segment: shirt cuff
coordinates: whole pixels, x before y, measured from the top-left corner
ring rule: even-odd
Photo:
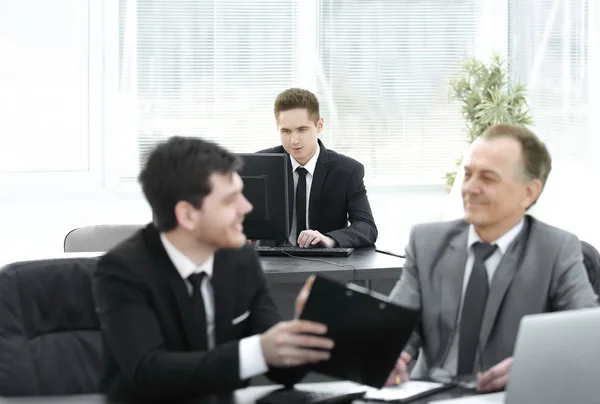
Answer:
[[[263,353],[259,334],[240,340],[239,347],[240,379],[245,380],[267,372],[268,368]]]

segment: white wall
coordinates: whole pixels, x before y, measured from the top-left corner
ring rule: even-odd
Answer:
[[[32,193],[24,194],[0,194],[0,264],[13,260],[59,255],[63,250],[63,241],[66,234],[75,227],[94,224],[137,223],[145,223],[151,220],[151,211],[140,193],[112,193],[104,192],[80,194],[73,192],[66,194]],[[444,192],[440,190],[414,189],[405,191],[391,190],[385,191],[374,189],[368,193],[377,224],[380,230],[380,239],[390,244],[398,244],[401,249],[407,240],[409,226],[422,221],[439,220],[442,215]]]
[[[132,192],[58,193],[4,193],[0,189],[0,264],[19,259],[37,258],[60,255],[63,249],[64,236],[72,229],[85,225],[126,223],[143,224],[151,220],[151,212],[141,194]],[[379,244],[401,250],[408,240],[408,234],[411,226],[417,223],[461,217],[459,192],[449,197],[443,190],[433,187],[415,187],[410,189],[392,189],[370,188],[368,194],[379,231]],[[547,188],[538,204],[530,213],[542,220],[575,233],[580,238],[600,248],[600,210],[598,193],[592,183],[582,188],[581,178],[587,176],[596,177],[595,173],[569,169],[559,165],[550,178]]]

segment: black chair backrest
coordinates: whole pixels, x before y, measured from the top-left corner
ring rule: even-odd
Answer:
[[[10,264],[0,270],[0,396],[49,395],[91,394],[98,393],[103,362],[100,325],[95,309],[91,283],[91,276],[96,266],[97,258],[69,258],[18,262]]]
[[[600,254],[597,249],[590,244],[584,241],[581,241],[584,262],[588,275],[588,277],[597,295],[600,295]]]

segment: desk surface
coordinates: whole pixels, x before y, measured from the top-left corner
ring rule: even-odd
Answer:
[[[260,260],[264,270],[270,282],[283,283],[303,283],[310,274],[318,272],[323,273],[337,280],[347,282],[355,279],[368,280],[398,278],[405,259],[399,257],[377,252],[372,248],[356,249],[349,257],[300,258],[284,257],[261,257]],[[61,258],[98,257],[105,253],[99,252],[92,253],[63,253],[50,256],[38,256],[33,253],[27,257],[14,257],[14,259],[1,259],[0,266],[16,261]]]
[[[398,278],[405,259],[399,257],[377,252],[372,248],[356,249],[349,257],[325,257],[321,258],[305,257],[261,257],[262,266],[270,281],[275,282],[304,282],[308,275],[317,272],[324,274],[338,280],[347,282],[356,279],[381,279]]]
[[[210,396],[192,401],[192,403],[229,404],[250,404],[255,403],[258,398],[281,386],[258,386],[236,391],[233,395],[215,396]],[[0,398],[0,404],[18,403],[35,404],[57,404],[61,403],[70,404],[109,404],[114,403],[100,395],[81,395],[83,396],[60,397],[32,397],[10,398]],[[338,392],[346,392],[352,389],[362,387],[354,383],[348,382],[328,382],[324,383],[300,384],[295,388],[313,391]],[[461,397],[469,394],[463,390],[457,389],[450,390],[412,402],[414,404],[425,404],[434,400],[438,400]],[[362,403],[359,399],[356,403]]]

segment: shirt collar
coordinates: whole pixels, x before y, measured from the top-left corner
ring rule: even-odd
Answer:
[[[505,233],[491,244],[496,244],[501,254],[505,253],[509,246],[514,240],[517,236],[523,227],[524,223],[524,219],[520,219],[522,220],[515,226]],[[474,243],[482,241],[481,239],[475,230],[473,225],[469,225],[469,231],[467,247],[470,248]]]
[[[170,259],[182,278],[186,279],[194,273],[198,273],[205,272],[209,277],[212,276],[214,256],[213,254],[203,263],[201,265],[197,266],[171,243],[162,232],[160,236],[162,243]]]
[[[313,177],[316,166],[317,161],[320,154],[320,146],[318,143],[317,146],[315,153],[307,163],[303,166],[312,177]],[[290,154],[290,160],[292,165],[292,169],[294,173],[295,172],[296,168],[301,166],[300,165]]]

